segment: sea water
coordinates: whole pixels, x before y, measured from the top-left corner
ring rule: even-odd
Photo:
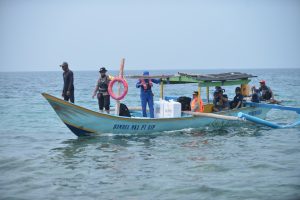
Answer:
[[[199,127],[199,129],[187,129],[179,131],[155,133],[141,136],[124,134],[115,136],[110,134],[94,137],[78,138],[62,123],[49,104],[40,94],[44,92],[60,97],[62,86],[62,72],[7,72],[0,75],[0,199],[274,199],[300,199],[300,127],[281,130],[259,126],[238,124],[230,126],[219,124],[209,127]],[[276,99],[282,100],[284,105],[300,107],[300,69],[268,69],[248,70],[226,70],[247,72],[259,76],[250,83],[258,85],[259,79],[265,79],[275,94]],[[75,71],[75,103],[93,110],[98,110],[97,100],[91,97],[99,74],[97,70],[89,72]],[[184,85],[165,85],[165,96],[191,96],[193,91],[197,89],[197,84],[188,84]],[[266,119],[278,122],[289,123],[297,120],[297,115],[291,112],[271,110]],[[139,106],[139,89],[135,88],[135,80],[129,80],[129,92],[123,102],[129,106]],[[214,73],[225,72],[218,70],[180,70],[184,72],[203,73]],[[159,85],[154,85],[153,89],[155,101],[159,99]],[[231,99],[234,95],[234,86],[224,88]],[[149,71],[153,74],[174,74],[178,71]],[[143,71],[125,71],[126,74],[141,74]]]

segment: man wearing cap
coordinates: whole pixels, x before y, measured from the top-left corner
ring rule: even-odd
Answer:
[[[68,68],[68,64],[67,62],[63,62],[60,66],[64,72],[63,73],[64,86],[63,87],[62,96],[66,102],[70,100],[70,102],[74,103],[74,81],[73,72]]]
[[[148,103],[150,114],[150,118],[154,118],[154,114],[153,99],[153,94],[151,89],[153,85],[153,83],[157,83],[156,84],[160,83],[160,80],[154,79],[149,79],[145,78],[147,79],[140,79],[136,84],[136,88],[140,88],[140,96],[142,105],[143,117],[147,117],[146,108],[147,103]],[[149,76],[149,72],[148,71],[144,71],[143,74],[143,76]]]
[[[273,101],[274,97],[273,93],[270,87],[266,86],[266,81],[264,80],[262,80],[258,83],[260,83],[260,87],[259,90],[261,93],[261,100],[263,100],[263,101],[272,99]]]
[[[111,80],[109,76],[107,75],[106,74],[107,71],[105,67],[103,67],[99,69],[100,76],[97,82],[92,98],[93,98],[97,95],[99,107],[100,112],[103,112],[103,108],[105,108],[105,110],[109,115],[110,109],[110,96],[108,92],[108,87],[109,83]],[[97,93],[98,91],[98,95]]]

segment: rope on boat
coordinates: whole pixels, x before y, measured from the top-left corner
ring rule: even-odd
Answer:
[[[290,128],[295,127],[299,125],[300,125],[300,120],[294,123],[285,125],[281,125],[276,123],[261,119],[261,118],[256,117],[240,112],[239,111],[238,116],[242,119],[244,119],[251,122],[267,126],[273,128],[281,128],[279,129],[286,128]]]

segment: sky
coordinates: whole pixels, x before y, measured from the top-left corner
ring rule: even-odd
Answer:
[[[246,68],[300,68],[300,0],[187,0],[183,1],[159,0],[81,0],[0,0],[0,71],[55,71],[60,70],[59,65],[66,60],[72,70],[97,70],[103,66],[110,70],[119,70],[121,58],[125,58],[125,69],[146,69],[150,70],[165,69],[191,69]]]

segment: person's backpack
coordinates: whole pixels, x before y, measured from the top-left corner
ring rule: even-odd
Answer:
[[[131,117],[131,115],[128,108],[125,104],[121,103],[120,104],[120,109],[119,116],[122,116]]]
[[[190,111],[191,109],[190,105],[191,101],[191,98],[190,97],[182,96],[177,99],[177,100],[180,104],[181,102],[182,111]]]

